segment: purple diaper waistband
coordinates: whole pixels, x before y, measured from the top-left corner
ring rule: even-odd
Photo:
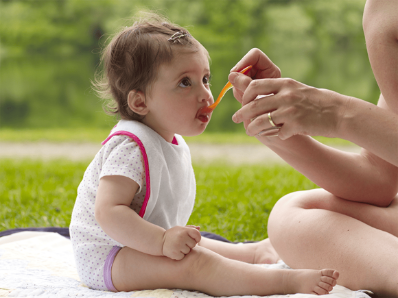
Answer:
[[[112,280],[112,267],[116,254],[118,253],[121,248],[122,247],[116,246],[114,246],[109,253],[105,261],[104,268],[104,280],[105,284],[109,291],[118,292],[116,288],[114,286]]]

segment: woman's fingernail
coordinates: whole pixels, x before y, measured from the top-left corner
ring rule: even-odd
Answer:
[[[229,71],[231,72],[236,71],[236,65]]]
[[[238,73],[234,72],[232,73],[230,73],[228,77],[229,80],[233,85],[234,83],[235,78],[238,76]]]
[[[238,117],[236,113],[232,116],[232,118],[233,122],[238,123],[240,123],[238,121]]]

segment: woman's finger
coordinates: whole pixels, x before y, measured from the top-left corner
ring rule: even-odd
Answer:
[[[253,80],[248,76],[240,73],[235,72],[230,74],[229,74],[228,78],[229,82],[233,85],[233,87],[241,92],[245,92],[245,91],[250,84]]]
[[[273,135],[278,132],[283,125],[283,123],[279,122],[278,118],[275,117],[276,111],[272,111],[272,112],[265,113],[257,117],[250,123],[246,129],[246,133],[250,136],[261,135]],[[271,115],[271,120],[269,119],[270,117],[269,115]]]
[[[253,48],[231,69],[231,72],[236,72],[240,70],[249,65],[253,66],[248,75],[256,79],[269,78],[281,78],[281,72],[279,68],[269,59],[267,55],[263,53],[260,49]]]
[[[235,123],[239,123],[244,122],[248,120],[251,120],[264,114],[277,109],[278,107],[278,95],[263,96],[256,99],[245,105],[240,109],[233,115],[232,119]]]
[[[244,93],[236,88],[233,88],[233,94],[237,101],[241,103],[242,102],[242,98]]]
[[[264,95],[276,94],[280,92],[284,88],[286,84],[286,79],[260,79],[256,80],[252,80],[245,90],[242,99],[242,105],[246,105],[255,99],[259,96]]]

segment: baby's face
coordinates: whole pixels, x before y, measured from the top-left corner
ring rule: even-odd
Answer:
[[[156,81],[152,84],[150,92],[147,95],[146,101],[149,111],[143,121],[147,125],[153,129],[170,143],[176,133],[185,136],[194,136],[203,132],[207,126],[210,118],[199,117],[199,110],[204,107],[208,106],[214,102],[209,86],[210,70],[208,58],[204,50],[200,47],[197,52],[185,52],[181,51],[176,55],[171,63],[161,65],[158,72]]]

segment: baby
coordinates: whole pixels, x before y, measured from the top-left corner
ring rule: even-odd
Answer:
[[[164,288],[177,288],[202,291],[214,296],[283,294],[300,292],[305,293],[326,294],[335,286],[338,273],[334,270],[273,270],[254,265],[270,258],[265,241],[242,245],[229,244],[201,237],[198,226],[186,226],[194,205],[196,187],[189,149],[181,135],[194,136],[203,133],[211,117],[201,113],[201,109],[213,103],[209,82],[210,77],[209,56],[205,48],[183,28],[170,23],[156,15],[150,15],[117,33],[103,52],[102,60],[104,65],[103,78],[94,84],[103,98],[112,97],[115,104],[109,107],[111,112],[120,116],[122,120],[116,125],[87,169],[80,185],[71,220],[70,230],[78,272],[82,282],[94,290],[125,291]]]

